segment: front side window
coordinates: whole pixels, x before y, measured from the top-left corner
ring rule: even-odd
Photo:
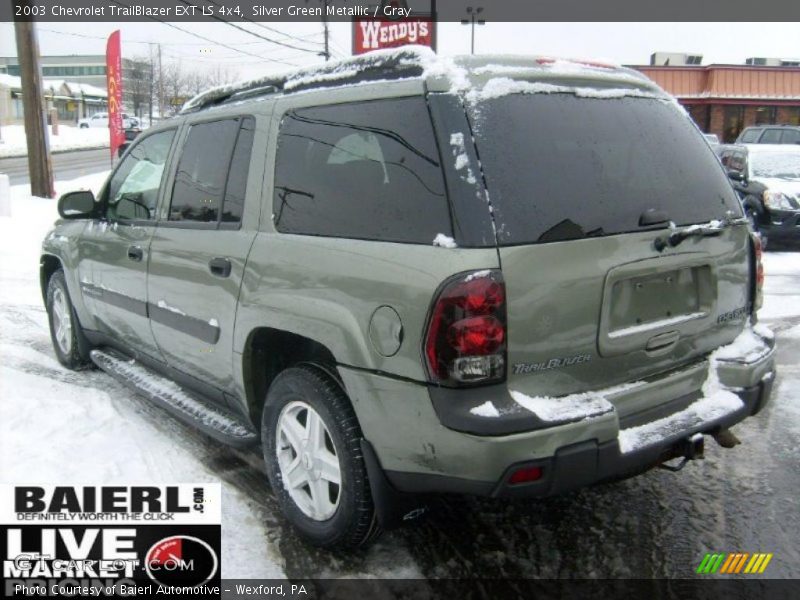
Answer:
[[[237,222],[241,217],[255,121],[249,116],[247,119],[237,118],[194,124],[189,130],[175,176],[169,213],[169,220],[209,223],[216,223],[220,221]]]
[[[106,216],[111,220],[153,220],[158,197],[158,193],[168,154],[176,130],[167,130],[148,136],[135,145],[122,161],[111,179],[108,189]]]

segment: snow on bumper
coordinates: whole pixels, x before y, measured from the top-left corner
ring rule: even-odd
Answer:
[[[703,396],[684,409],[663,418],[638,426],[620,430],[618,437],[620,451],[625,454],[656,444],[685,432],[702,431],[704,427],[745,408],[745,402],[738,394],[751,385],[740,385],[742,381],[750,380],[753,385],[765,380],[770,381],[774,375],[774,368],[772,359],[774,334],[766,327],[758,325],[754,327],[749,326],[730,344],[719,348],[709,356],[707,377],[702,389]]]

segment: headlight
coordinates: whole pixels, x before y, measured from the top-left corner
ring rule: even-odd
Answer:
[[[763,194],[763,200],[766,206],[772,209],[783,210],[796,210],[796,207],[787,195],[780,192],[766,190]]]

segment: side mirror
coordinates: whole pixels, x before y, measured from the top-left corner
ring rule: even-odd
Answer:
[[[729,178],[734,181],[740,182],[744,182],[745,180],[744,174],[738,171],[729,169],[727,172]]]
[[[85,219],[93,217],[95,209],[95,198],[92,191],[86,190],[70,192],[60,196],[58,203],[58,211],[60,216],[65,219]]]

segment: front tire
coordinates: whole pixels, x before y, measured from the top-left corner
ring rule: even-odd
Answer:
[[[361,431],[349,400],[337,382],[320,370],[309,366],[289,368],[278,375],[269,388],[262,417],[263,451],[270,483],[285,516],[303,537],[315,545],[328,548],[352,549],[365,545],[377,536],[379,528],[361,449]]]
[[[89,356],[90,347],[81,327],[70,298],[63,270],[59,269],[53,273],[48,282],[46,298],[46,306],[52,343],[58,361],[64,366],[72,370],[80,370],[86,368],[91,362]]]

